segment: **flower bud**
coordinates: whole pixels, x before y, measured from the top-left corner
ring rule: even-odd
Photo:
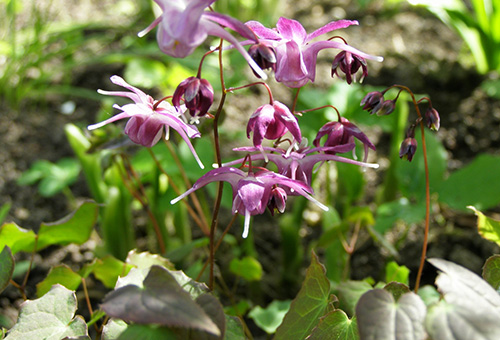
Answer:
[[[367,94],[362,100],[360,104],[360,105],[364,107],[362,109],[367,111],[371,114],[374,113],[373,111],[379,104],[383,102],[384,98],[382,93],[378,91],[374,91]]]
[[[438,131],[440,127],[440,118],[439,114],[436,109],[432,108],[434,107],[429,107],[426,112],[425,115],[425,121],[428,128],[435,131]]]
[[[282,187],[275,186],[271,191],[269,200],[267,206],[268,207],[270,211],[272,216],[274,216],[275,208],[280,213],[284,213],[286,205],[287,197],[287,195],[285,189],[281,188]]]
[[[340,74],[339,70],[345,74],[346,82],[349,84],[351,84],[353,80],[352,76],[356,74],[361,66],[362,70],[362,74],[359,81],[362,82],[364,78],[368,75],[366,63],[365,59],[357,55],[350,53],[352,52],[340,51],[335,58],[332,63],[331,76],[337,75],[340,79]],[[356,81],[355,76],[353,81]]]
[[[184,98],[184,102],[192,117],[200,117],[205,115],[208,111],[213,102],[214,94],[213,88],[207,80],[196,77],[189,77],[180,83],[173,95],[172,102],[175,107],[180,107],[180,102],[182,95]]]
[[[374,108],[373,109],[372,113],[374,113],[378,116],[382,116],[391,114],[394,111],[395,107],[395,100],[386,100],[381,102]]]
[[[406,159],[411,162],[412,159],[416,151],[417,147],[417,142],[415,138],[411,137],[407,137],[402,143],[400,148],[399,157],[402,159]]]
[[[251,46],[248,51],[249,54],[259,67],[263,69],[270,69],[274,71],[276,70],[276,63],[277,61],[275,52],[273,48],[263,43],[259,43]],[[254,71],[254,74],[259,78],[261,77]]]

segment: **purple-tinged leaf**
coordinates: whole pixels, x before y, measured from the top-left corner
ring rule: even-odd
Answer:
[[[218,336],[204,332],[195,330],[185,330],[187,329],[176,330],[177,335],[177,339],[194,340],[221,340],[225,339],[226,321],[226,317],[222,306],[218,300],[213,296],[209,294],[204,294],[199,296],[196,300],[196,302],[205,312],[217,326],[221,330],[221,334]]]
[[[320,317],[327,312],[330,305],[330,283],[326,276],[326,272],[324,266],[320,263],[318,258],[314,252],[312,252],[311,264],[307,270],[305,279],[298,294],[291,304],[289,312],[285,316],[283,322],[277,330],[274,340],[289,339],[305,339],[317,325]]]
[[[482,277],[499,293],[500,288],[500,255],[494,255],[488,258],[483,267]]]
[[[126,285],[108,294],[105,299],[101,307],[109,316],[140,324],[154,324],[171,327],[186,328],[204,331],[219,336],[222,332],[218,327],[203,310],[177,282],[173,276],[164,268],[157,266],[152,266],[149,272],[143,283],[143,288],[135,285]]]
[[[360,298],[356,307],[356,312],[358,323],[359,334],[361,340],[422,340],[426,338],[426,335],[423,324],[426,313],[426,309],[425,305],[418,295],[410,292],[402,295],[396,303],[392,294],[383,289],[375,289],[366,293]]]
[[[0,293],[8,286],[14,270],[15,263],[10,248],[6,245],[0,253]]]
[[[308,340],[320,340],[324,339],[347,340],[359,340],[356,318],[354,317],[350,320],[343,310],[338,309],[328,313],[328,314],[321,318],[318,325],[307,339]]]

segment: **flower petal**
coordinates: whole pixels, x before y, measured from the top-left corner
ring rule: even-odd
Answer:
[[[352,25],[359,25],[358,21],[354,20],[339,20],[337,21],[333,21],[327,24],[311,33],[307,35],[306,41],[309,41],[319,36],[332,31],[335,30],[345,28]]]

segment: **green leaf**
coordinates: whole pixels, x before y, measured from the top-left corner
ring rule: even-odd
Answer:
[[[246,340],[247,338],[245,335],[242,322],[239,318],[232,316],[227,316],[226,314],[226,329],[225,336],[224,340]]]
[[[392,294],[383,289],[375,289],[366,293],[360,298],[356,307],[356,314],[358,321],[359,334],[361,339],[382,340],[392,339],[397,340],[421,340],[425,339],[426,335],[423,324],[426,313],[426,309],[425,305],[418,295],[411,292],[402,295],[396,303]]]
[[[265,309],[259,306],[254,307],[249,313],[248,315],[258,326],[269,334],[273,334],[282,322],[285,315],[288,311],[290,307],[291,300],[283,301],[273,300]]]
[[[326,276],[325,269],[314,252],[312,252],[312,256],[311,263],[307,270],[305,279],[298,294],[291,304],[290,309],[284,318],[283,322],[276,331],[275,340],[288,339],[303,339],[310,334],[313,329],[318,323],[319,318],[325,314],[330,304],[330,284]]]
[[[373,288],[368,282],[364,281],[346,281],[340,283],[336,288],[336,293],[339,299],[340,308],[345,311],[350,315],[354,315],[355,307],[360,297],[365,293]]]
[[[407,223],[417,223],[425,218],[425,201],[418,201],[423,203],[412,204],[405,196],[400,199],[379,205],[376,212],[376,222],[373,228],[378,232],[383,234],[392,228],[397,221],[404,221]]]
[[[127,326],[126,330],[120,334],[117,340],[135,340],[139,339],[144,340],[156,340],[160,339],[165,340],[177,340],[179,339],[175,333],[171,330],[165,327],[160,327],[153,325],[146,325],[132,324]]]
[[[396,262],[392,261],[386,265],[386,271],[385,282],[390,283],[388,282],[393,282],[393,281],[402,283],[406,285],[409,285],[409,278],[410,270],[405,266],[399,266]]]
[[[467,206],[471,205],[481,210],[496,206],[500,201],[500,182],[497,174],[500,173],[500,156],[496,156],[484,154],[477,157],[473,162],[462,168],[452,173],[438,188],[439,200],[454,209],[465,210]]]
[[[133,285],[127,285],[113,291],[107,295],[101,307],[109,316],[121,319],[125,321],[133,322],[141,324],[156,324],[171,327],[185,328],[204,331],[216,335],[220,335],[221,331],[214,322],[210,319],[199,305],[194,302],[189,294],[185,292],[170,273],[164,268],[157,266],[152,266],[146,278],[143,283],[143,288]]]
[[[482,276],[495,290],[500,291],[500,255],[494,255],[487,259],[483,268]]]
[[[391,293],[396,301],[398,301],[401,296],[409,292],[410,292],[410,290],[408,286],[402,283],[398,282],[391,282],[389,283],[383,287],[383,289]]]
[[[118,277],[127,275],[132,267],[132,265],[123,262],[117,259],[112,256],[105,256],[102,260],[98,259],[92,265],[92,271],[95,277],[103,283],[105,287],[110,288],[114,288],[116,284]]]
[[[438,302],[441,298],[441,296],[434,286],[429,285],[425,285],[418,290],[418,294],[422,299],[427,307],[428,307],[434,303]]]
[[[86,323],[80,316],[74,317],[77,307],[76,294],[60,285],[54,285],[50,291],[42,297],[36,300],[27,300],[21,306],[17,323],[14,326],[9,332],[5,340],[18,340],[34,339],[57,340],[67,337],[86,337],[90,340],[88,336]]]
[[[58,284],[62,285],[68,289],[73,291],[77,289],[81,282],[81,276],[71,270],[68,266],[63,264],[52,268],[45,279],[36,285],[37,287],[37,296],[41,297],[50,291],[53,285]]]
[[[11,204],[9,203],[4,203],[0,208],[0,224],[2,224],[5,219],[11,208]]]
[[[354,316],[351,320],[342,310],[337,309],[328,313],[328,314],[321,318],[318,325],[307,339],[312,340],[334,339],[337,340],[358,340],[359,337],[356,319]]]
[[[261,264],[254,257],[246,256],[240,260],[235,258],[231,260],[229,268],[232,273],[239,276],[248,281],[257,281],[261,279],[263,272]]]
[[[14,223],[5,223],[0,228],[0,249],[2,249],[6,246],[10,247],[12,254],[15,254],[20,251],[24,251],[29,252],[33,251],[36,235],[32,230],[23,229]]]
[[[37,246],[37,250],[40,250],[50,245],[66,245],[71,243],[82,244],[88,240],[98,215],[98,207],[96,203],[88,201],[82,204],[76,211],[57,222],[49,223],[42,223],[38,235],[39,237]]]
[[[121,320],[113,318],[112,318],[104,325],[101,337],[101,340],[114,340],[119,339],[120,334],[121,334],[126,330],[128,326],[127,323]]]
[[[467,339],[482,339],[493,340],[500,339],[500,295],[489,284],[474,273],[454,263],[440,259],[428,259],[430,263],[441,271],[436,280],[436,284],[443,295],[443,301],[430,307],[426,320],[426,328],[429,334],[433,339],[448,340],[456,339],[451,334],[467,334]]]
[[[7,287],[12,276],[14,271],[15,262],[10,249],[8,246],[5,246],[0,254],[0,293]]]
[[[484,238],[488,240],[496,243],[500,246],[500,221],[492,219],[486,216],[481,212],[472,206],[467,207],[474,211],[477,217],[477,221],[478,231],[480,235]]]
[[[126,263],[141,269],[144,268],[149,268],[154,265],[158,265],[168,269],[174,269],[174,265],[167,259],[157,254],[152,254],[146,251],[138,253],[135,249],[129,252],[126,259]]]

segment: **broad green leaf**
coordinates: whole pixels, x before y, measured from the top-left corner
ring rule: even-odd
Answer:
[[[427,331],[433,339],[447,340],[458,339],[452,334],[464,334],[463,339],[480,339],[493,340],[500,339],[500,295],[485,281],[471,271],[451,262],[440,259],[428,259],[430,263],[442,271],[436,279],[436,284],[443,295],[443,302],[430,307],[426,322]]]
[[[474,211],[477,217],[477,221],[478,231],[480,235],[484,238],[488,240],[496,243],[500,246],[500,221],[490,218],[486,216],[481,212],[472,206],[467,207]]]
[[[174,265],[167,259],[157,254],[152,254],[146,251],[138,253],[135,249],[129,252],[126,259],[126,263],[131,265],[137,268],[149,268],[153,265],[158,265],[168,269],[174,269]]]
[[[261,264],[253,257],[247,256],[241,259],[237,259],[235,258],[231,260],[229,268],[232,273],[239,276],[248,281],[257,281],[261,279],[263,272]]]
[[[117,280],[120,276],[125,276],[129,272],[132,267],[130,264],[127,264],[117,259],[112,256],[105,256],[102,260],[98,259],[92,264],[93,268],[92,271],[96,278],[102,282],[107,288],[114,288],[116,284]]]
[[[425,204],[423,203],[412,204],[405,196],[399,199],[379,205],[376,211],[376,220],[374,228],[379,233],[383,234],[392,228],[397,221],[404,221],[407,223],[417,223],[425,218]]]
[[[117,339],[118,340],[139,340],[137,339],[146,340],[160,340],[158,339],[167,340],[177,340],[179,339],[175,333],[171,330],[165,327],[160,327],[153,325],[148,325],[132,324],[128,325],[124,332],[121,333]]]
[[[373,288],[368,282],[364,281],[344,281],[339,284],[335,289],[337,295],[339,300],[340,308],[345,311],[350,315],[354,315],[355,307],[360,297],[365,293]]]
[[[82,317],[74,316],[77,308],[76,294],[60,285],[54,285],[50,291],[42,297],[36,300],[27,300],[22,304],[17,323],[14,326],[9,332],[5,340],[21,340],[32,339],[59,340],[68,337],[88,337],[87,326]]]
[[[32,252],[34,247],[36,235],[32,230],[23,229],[14,223],[4,223],[0,228],[0,250],[7,246],[11,249],[12,254],[15,254],[20,251]]]
[[[284,301],[273,300],[265,309],[259,306],[254,307],[248,314],[248,315],[258,326],[269,334],[273,334],[282,322],[285,315],[288,311],[290,307],[291,301],[288,300]]]
[[[409,285],[409,278],[410,270],[405,266],[399,266],[396,262],[392,261],[387,264],[385,270],[386,268],[385,282],[390,283],[388,282],[393,282],[393,281],[402,283],[406,285]]]
[[[0,254],[0,293],[7,287],[12,276],[14,271],[15,262],[10,249],[8,246],[5,246]]]
[[[307,339],[312,340],[334,339],[337,340],[358,340],[359,337],[356,319],[354,316],[351,320],[342,310],[337,309],[328,313],[328,314],[321,318],[318,325]]]
[[[494,255],[487,259],[483,267],[483,271],[482,273],[483,279],[487,281],[495,290],[500,291],[500,255]]]
[[[298,294],[291,304],[290,309],[284,318],[283,322],[276,331],[275,340],[286,339],[303,339],[310,334],[313,329],[318,323],[319,318],[326,313],[330,304],[330,284],[326,276],[325,269],[314,252],[312,252],[311,263],[307,270],[305,279]]]
[[[437,291],[435,287],[430,285],[427,285],[420,287],[418,291],[418,294],[422,299],[427,307],[428,307],[432,304],[438,302],[441,298],[441,294]]]
[[[106,296],[101,307],[109,316],[136,323],[143,324],[156,324],[171,327],[185,328],[204,331],[219,336],[221,332],[215,323],[210,319],[199,305],[194,302],[189,294],[185,292],[170,273],[164,268],[157,266],[152,266],[146,278],[143,283],[143,288],[133,285],[127,285],[113,291]]]
[[[128,326],[127,323],[122,320],[112,318],[104,325],[101,337],[101,340],[114,340],[119,339],[120,334],[121,334],[126,330]]]
[[[225,336],[224,340],[246,340],[247,338],[245,335],[244,331],[243,326],[240,319],[236,317],[232,316],[227,316],[226,314],[226,329]]]
[[[426,309],[425,305],[418,295],[411,292],[402,295],[396,303],[392,294],[383,289],[375,289],[366,293],[360,298],[356,307],[356,314],[358,322],[359,334],[361,339],[380,340],[385,340],[389,339],[398,340],[422,340],[426,338],[426,334],[423,325],[424,320],[426,313]]]
[[[82,204],[76,211],[57,222],[49,223],[42,223],[38,235],[39,236],[37,250],[40,250],[50,245],[66,245],[71,243],[82,244],[88,240],[98,215],[98,207],[96,203],[88,201]]]
[[[467,206],[471,205],[480,210],[483,210],[497,205],[500,201],[500,182],[498,179],[498,173],[500,173],[500,156],[496,156],[484,154],[477,157],[473,162],[462,168],[452,173],[439,187],[437,191],[439,194],[439,200],[444,203],[455,209],[466,210]]]
[[[45,279],[36,285],[37,289],[37,293],[38,297],[42,297],[44,295],[49,292],[53,285],[59,284],[70,290],[74,291],[78,288],[80,284],[82,279],[80,275],[72,271],[68,266],[63,264],[52,268]]]

